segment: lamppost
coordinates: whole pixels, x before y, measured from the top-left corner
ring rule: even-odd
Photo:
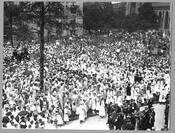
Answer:
[[[58,18],[57,20],[58,24],[57,30],[57,34],[58,36],[58,32],[60,37],[61,36],[62,28],[62,19]]]

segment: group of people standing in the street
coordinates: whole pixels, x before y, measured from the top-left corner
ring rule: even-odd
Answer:
[[[165,125],[164,129],[167,130],[169,129],[170,125],[170,94],[169,92],[166,96],[165,109],[165,113],[164,111],[165,115]]]
[[[40,82],[39,68],[40,68],[37,57],[39,46],[34,44],[27,50],[30,56],[29,60],[16,61],[12,60],[9,64],[4,61],[3,76],[3,128],[34,128],[36,129],[45,128],[49,125],[53,125],[57,127],[68,124],[73,117],[78,117],[81,124],[86,121],[86,118],[93,114],[98,115],[102,118],[108,115],[108,123],[110,129],[119,129],[127,130],[136,129],[140,130],[151,129],[154,127],[155,114],[152,108],[152,104],[156,102],[165,103],[166,99],[165,98],[170,90],[170,59],[168,55],[166,56],[148,55],[148,47],[143,40],[149,43],[149,34],[153,36],[154,32],[150,32],[138,33],[121,33],[123,37],[118,40],[118,35],[116,34],[104,38],[96,39],[92,37],[84,36],[78,38],[72,37],[67,39],[63,38],[58,44],[45,44],[44,84],[44,90],[40,92],[39,80]],[[140,107],[144,105],[148,105],[148,109],[143,112],[140,112]],[[8,57],[6,52],[3,57]],[[160,40],[164,37],[160,36]],[[167,39],[165,43],[169,43]],[[12,54],[10,56],[16,56]],[[26,73],[27,71],[31,73]]]
[[[108,107],[108,119],[107,124],[109,124],[109,129],[112,130],[154,130],[155,126],[154,124],[155,122],[155,112],[153,107],[152,106],[148,107],[145,107],[145,110],[141,111],[139,111],[138,107],[134,101],[129,101],[125,103],[127,105],[125,106],[119,107],[118,105],[114,105],[110,104]]]

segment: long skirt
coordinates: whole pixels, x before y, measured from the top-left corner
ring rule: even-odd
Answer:
[[[76,115],[80,115],[79,114],[80,107],[76,107]]]
[[[92,110],[96,110],[96,106],[97,106],[95,101],[93,99],[92,104]]]
[[[42,112],[41,111],[40,105],[36,105],[36,112],[38,113]]]
[[[104,117],[106,113],[105,112],[105,107],[104,106],[100,106],[99,111],[99,116],[100,116]]]
[[[87,113],[88,109],[87,105],[85,105],[85,118],[87,118]]]
[[[79,115],[79,119],[80,121],[84,121],[85,119],[85,113],[80,113]]]
[[[96,110],[99,111],[100,109],[100,102],[98,101],[96,105]]]
[[[84,121],[86,116],[85,115],[85,109],[84,109],[80,107],[79,112],[79,119],[80,121]]]
[[[69,117],[68,114],[64,114],[64,121],[67,122],[69,121]]]
[[[62,118],[61,115],[57,115],[57,123],[58,125],[62,125],[64,123]]]
[[[120,108],[123,104],[122,96],[119,96],[117,100],[117,103]]]
[[[109,101],[109,97],[107,97],[106,100],[106,104],[107,104],[111,103]]]

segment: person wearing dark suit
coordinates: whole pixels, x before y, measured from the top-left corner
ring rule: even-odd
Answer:
[[[151,108],[150,111],[149,115],[150,114],[149,124],[149,128],[152,129],[154,127],[155,119],[155,113],[154,108]]]
[[[146,129],[146,125],[145,121],[146,123],[144,113],[141,113],[139,117],[139,119],[137,127],[138,130],[146,130],[147,128]]]
[[[148,100],[148,109],[152,109],[150,108],[152,107],[154,102],[152,98]]]
[[[116,117],[116,112],[114,110],[109,116],[108,120],[109,128],[110,130],[114,130],[115,121]]]
[[[131,104],[131,113],[135,113],[136,109],[137,111],[137,106],[134,100],[133,100]]]
[[[135,128],[136,122],[136,118],[134,114],[135,113],[131,113],[130,115],[131,117],[131,121]]]
[[[115,117],[115,122],[114,127],[115,125],[115,130],[121,130],[122,129],[123,121],[123,115],[120,113],[118,113],[116,119]]]
[[[126,89],[126,92],[127,96],[131,96],[131,87],[129,82],[128,85]]]
[[[109,124],[109,121],[111,113],[113,112],[112,103],[110,103],[107,107],[107,114],[108,118],[107,119],[107,123],[105,124]]]
[[[119,104],[115,104],[114,107],[114,111],[115,109],[116,113],[120,113],[121,112],[121,108],[117,105]]]
[[[128,104],[127,108],[126,112],[127,110],[127,115],[130,115],[132,112],[132,108],[130,104]]]
[[[126,118],[127,114],[127,108],[128,104],[127,103],[124,103],[123,107],[122,105],[122,111],[124,115],[124,118]]]
[[[122,128],[124,129],[122,130],[135,130],[135,127],[131,120],[131,116],[129,114],[126,119],[124,119]]]
[[[149,115],[150,111],[147,107],[145,110],[144,116],[146,117],[144,117],[145,125],[145,129],[148,129],[149,127],[150,113]]]

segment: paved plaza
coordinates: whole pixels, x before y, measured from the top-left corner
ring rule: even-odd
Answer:
[[[95,116],[87,118],[85,122],[81,124],[80,125],[79,120],[70,121],[67,125],[60,127],[56,128],[58,129],[69,130],[109,130],[107,123],[106,125],[107,119],[107,117],[103,118],[101,118],[98,116]],[[164,115],[165,105],[156,104],[152,105],[154,106],[155,114],[156,112],[155,119],[155,129],[156,131],[160,131],[161,129],[164,125]],[[49,124],[47,126],[46,124],[46,129],[56,129],[53,125]],[[143,107],[141,107],[141,110],[145,108]]]

